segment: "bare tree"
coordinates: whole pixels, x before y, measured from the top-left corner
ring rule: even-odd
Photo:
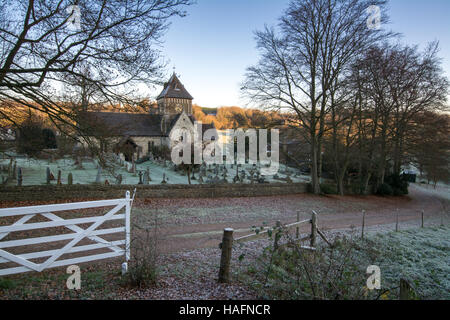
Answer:
[[[377,186],[384,182],[388,164],[392,164],[392,174],[400,175],[401,168],[407,161],[407,154],[405,147],[408,143],[407,139],[414,140],[409,134],[414,127],[414,117],[418,114],[427,111],[444,111],[449,82],[443,75],[437,55],[438,50],[437,43],[433,43],[423,52],[418,52],[416,47],[393,45],[388,44],[373,48],[355,65],[357,72],[357,91],[363,103],[359,113],[359,127],[360,159],[364,158],[366,168],[363,188],[367,189],[368,183],[372,176],[376,175]]]
[[[413,124],[408,137],[406,146],[408,155],[412,164],[416,165],[428,181],[432,181],[436,187],[438,180],[446,183],[450,183],[450,116],[447,114],[441,114],[433,112],[425,112],[414,115]]]
[[[0,102],[11,101],[45,113],[58,127],[63,123],[72,126],[76,126],[70,111],[57,100],[57,88],[66,83],[71,84],[75,81],[83,84],[83,88],[94,88],[99,99],[111,101],[123,101],[129,98],[135,84],[141,82],[148,84],[159,83],[163,65],[158,48],[161,41],[161,37],[167,29],[169,17],[185,15],[183,8],[187,5],[191,4],[191,0],[63,0],[11,0],[0,3]],[[85,92],[81,103],[86,103],[90,92]]]
[[[256,33],[257,46],[261,53],[261,59],[256,66],[248,68],[242,90],[252,101],[264,104],[267,108],[285,109],[294,113],[301,125],[307,129],[310,148],[312,189],[315,194],[320,192],[319,176],[322,141],[325,130],[325,120],[330,111],[331,97],[348,71],[348,68],[357,57],[378,41],[391,35],[381,30],[368,29],[367,20],[367,9],[372,5],[377,5],[383,12],[386,1],[382,0],[373,1],[363,0],[293,0],[280,20],[278,31],[268,27]],[[382,13],[382,22],[386,21],[387,15]]]

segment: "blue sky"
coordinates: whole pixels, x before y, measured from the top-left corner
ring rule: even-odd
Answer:
[[[187,8],[188,16],[184,18],[175,18],[165,37],[162,51],[169,64],[168,74],[172,72],[173,66],[188,90],[195,97],[194,102],[205,107],[215,107],[236,105],[244,106],[244,101],[240,100],[239,84],[243,79],[246,67],[256,63],[258,58],[253,32],[262,29],[265,24],[274,25],[288,4],[290,0],[197,0],[196,4]],[[443,59],[443,66],[450,79],[450,2],[450,0],[390,0],[389,6],[390,24],[387,28],[403,34],[402,41],[409,44],[418,44],[422,49],[428,41],[439,40],[441,49],[440,55]],[[149,92],[150,96],[156,96],[162,88],[158,88]]]

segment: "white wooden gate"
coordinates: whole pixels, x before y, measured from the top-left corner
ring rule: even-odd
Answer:
[[[124,255],[127,262],[130,258],[130,215],[132,200],[128,190],[124,199],[108,200],[61,204],[0,209],[0,218],[16,216],[24,216],[9,226],[0,226],[0,276],[33,271],[41,272],[45,269],[110,258]],[[74,232],[56,235],[16,240],[1,241],[11,232],[58,227],[64,226]],[[8,248],[54,242],[63,240],[72,240],[59,249],[19,254],[12,254],[4,249]],[[64,219],[56,215],[55,212],[93,208],[109,207],[114,206],[109,212],[101,216],[86,217],[73,219]],[[108,248],[110,252],[62,260],[57,260],[64,254],[94,250]],[[123,227],[104,229],[98,229],[105,221],[122,220],[126,223]],[[124,240],[108,241],[99,236],[124,232]],[[25,223],[36,215],[40,215],[51,221],[47,222]],[[94,244],[74,246],[85,238],[92,240]],[[13,262],[22,266],[17,267],[1,268],[1,264]],[[43,263],[35,263],[29,260],[48,257]],[[76,225],[92,223],[88,228],[84,229]],[[118,213],[123,209],[124,213]]]

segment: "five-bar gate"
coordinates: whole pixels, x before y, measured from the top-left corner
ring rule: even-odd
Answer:
[[[12,224],[7,226],[0,226],[0,276],[5,275],[34,271],[40,272],[46,269],[97,260],[105,259],[124,255],[127,262],[130,258],[130,215],[132,200],[128,190],[125,198],[121,199],[35,206],[0,209],[0,218],[23,216]],[[48,236],[1,241],[13,232],[50,228],[64,227],[73,232]],[[63,211],[115,206],[104,215],[71,219],[64,219],[55,214]],[[71,240],[60,249],[14,254],[9,252],[10,248],[55,242],[65,240]],[[63,254],[75,253],[108,248],[109,252],[66,259],[60,259]],[[114,220],[124,220],[124,226],[114,228],[98,229],[104,222]],[[100,236],[118,233],[123,233],[124,240],[108,241]],[[45,222],[27,223],[30,219],[39,214],[49,220]],[[84,245],[76,245],[82,240],[87,238],[95,243]],[[2,264],[12,262],[21,266],[1,268]],[[31,259],[47,258],[43,263],[32,262]],[[77,225],[90,224],[90,226],[84,229]]]

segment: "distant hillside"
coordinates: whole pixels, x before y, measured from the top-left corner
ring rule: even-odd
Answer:
[[[202,112],[206,114],[207,115],[211,115],[216,116],[217,114],[218,108],[209,108],[201,107]]]
[[[271,112],[254,109],[245,109],[238,106],[214,108],[205,108],[194,104],[193,108],[193,112],[196,119],[206,124],[214,123],[215,127],[219,129],[252,128],[269,128],[274,126],[278,126],[283,123],[282,116],[276,112]]]

